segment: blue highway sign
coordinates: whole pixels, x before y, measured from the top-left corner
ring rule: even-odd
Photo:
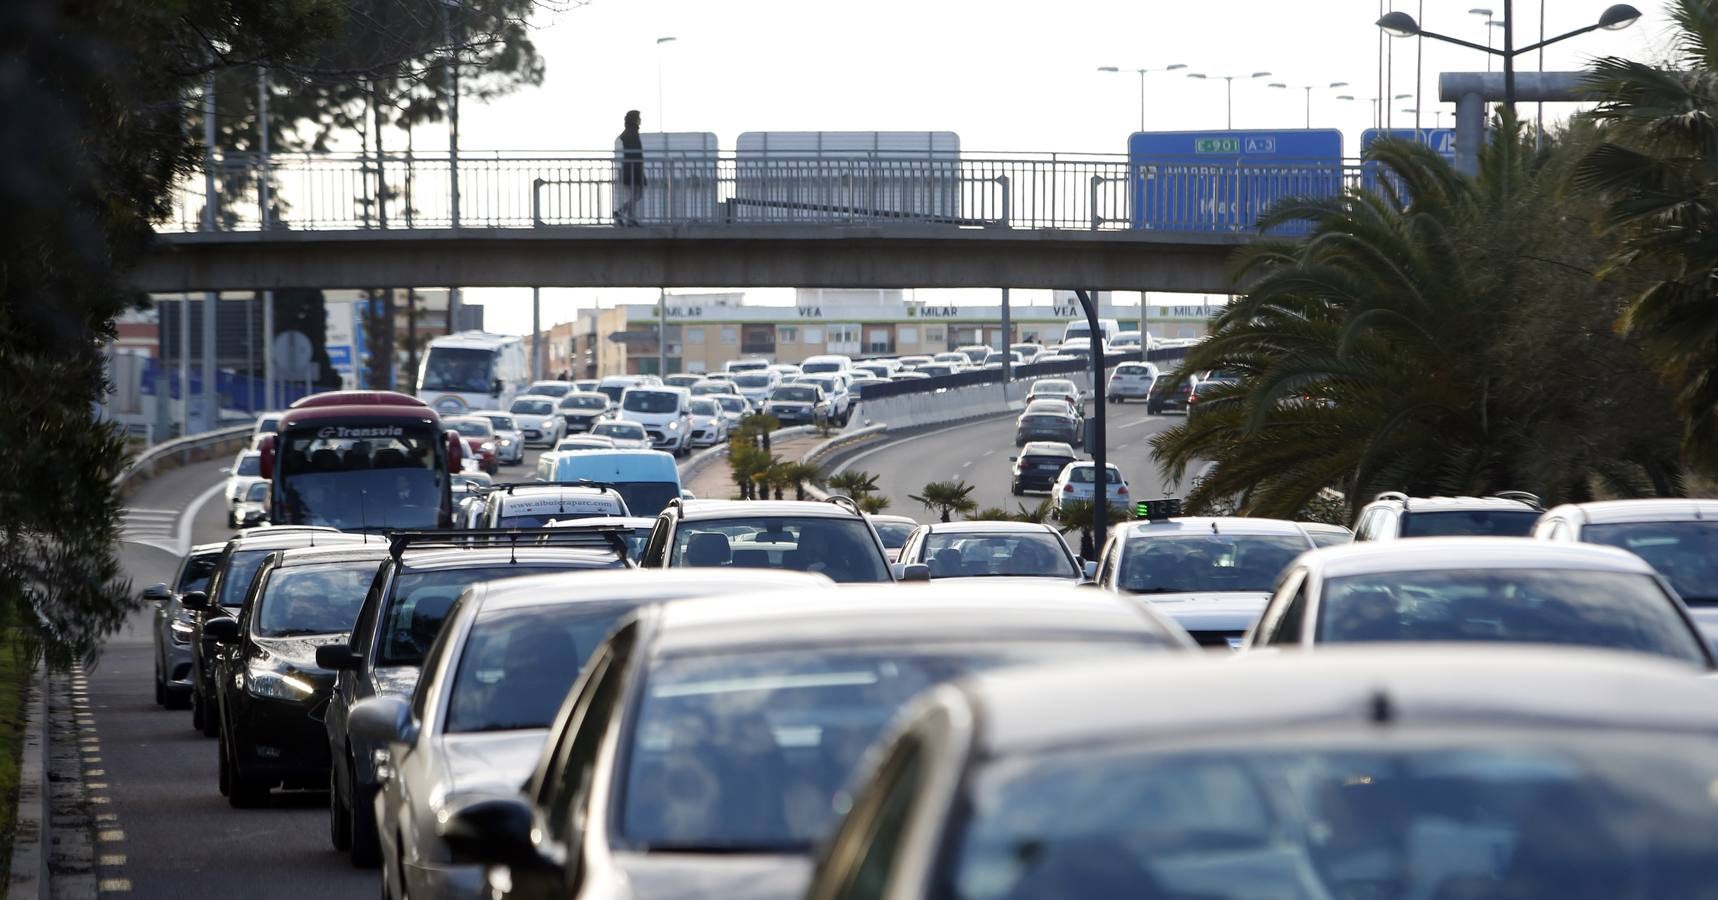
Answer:
[[[1370,149],[1377,141],[1385,136],[1406,140],[1415,140],[1429,147],[1442,156],[1453,161],[1455,157],[1456,137],[1455,129],[1430,129],[1396,128],[1398,129],[1367,129],[1362,132],[1360,145],[1362,153]]]
[[[1342,136],[1334,128],[1279,131],[1139,132],[1129,139],[1129,157],[1132,180],[1131,226],[1138,229],[1223,233],[1254,231],[1260,216],[1284,199],[1303,196],[1332,196],[1342,188]],[[1295,233],[1302,228],[1293,224],[1276,229],[1272,233]]]

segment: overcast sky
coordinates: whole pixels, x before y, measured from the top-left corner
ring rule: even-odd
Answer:
[[[1372,97],[1415,93],[1415,40],[1386,40],[1392,80],[1379,90],[1379,0],[1068,0],[1034,3],[992,0],[871,0],[863,5],[754,0],[593,0],[583,7],[536,17],[536,41],[548,67],[545,83],[485,105],[462,105],[463,150],[607,152],[627,109],[642,110],[645,130],[713,131],[723,149],[732,149],[738,133],[757,130],[954,131],[965,150],[1120,152],[1139,123],[1138,68],[1185,64],[1186,70],[1147,74],[1146,130],[1222,129],[1225,118],[1223,81],[1185,78],[1187,72],[1271,76],[1234,81],[1235,128],[1299,128],[1305,124],[1305,91],[1268,88],[1268,82],[1349,86],[1312,91],[1312,125],[1343,130],[1349,155],[1357,154],[1359,133],[1372,124]],[[1544,65],[1550,71],[1579,68],[1598,55],[1660,58],[1671,26],[1661,3],[1636,3],[1646,15],[1630,30],[1592,32],[1546,50]],[[1471,8],[1491,5],[1501,17],[1503,0],[1395,0],[1385,5],[1415,14],[1427,29],[1483,43],[1489,30]],[[1421,65],[1422,124],[1452,124],[1453,105],[1435,101],[1438,72],[1485,70],[1486,54],[1425,40]],[[505,331],[529,330],[528,291],[473,290],[471,300],[490,304],[489,327]],[[1545,32],[1552,36],[1597,21],[1605,0],[1558,0],[1545,4]],[[545,290],[545,324],[570,318],[598,292]],[[1538,40],[1540,2],[1516,0],[1518,46]],[[1412,96],[1385,104],[1397,127],[1413,126]],[[653,299],[654,292],[600,291],[605,302]],[[946,300],[986,299],[995,292],[966,292]],[[1562,118],[1575,108],[1552,105],[1546,117]],[[1523,57],[1518,69],[1537,69],[1537,57]],[[434,138],[419,131],[417,146],[435,146]],[[1124,69],[1120,75],[1096,71],[1107,64]],[[657,100],[660,58],[662,104]]]

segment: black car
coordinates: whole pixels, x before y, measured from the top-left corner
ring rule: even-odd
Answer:
[[[359,701],[375,695],[412,695],[427,651],[460,593],[472,583],[578,569],[627,568],[627,523],[612,521],[551,529],[401,532],[391,534],[389,552],[370,585],[348,641],[320,648],[315,657],[319,666],[338,672],[323,720],[325,746],[330,762],[330,838],[336,849],[350,851],[353,865],[375,865],[379,858],[373,803],[377,790],[376,753],[386,747],[354,738],[348,731],[348,713]]]
[[[1147,407],[1148,414],[1154,415],[1169,411],[1187,412],[1190,407],[1190,398],[1193,392],[1193,385],[1190,379],[1177,380],[1170,376],[1164,375],[1156,379],[1148,396]]]
[[[1022,448],[1021,453],[1013,458],[1011,493],[1017,496],[1027,491],[1049,491],[1065,466],[1079,460],[1070,444],[1044,441],[1028,443]]]
[[[970,673],[1010,665],[1192,651],[1185,636],[1147,607],[1077,589],[924,586],[910,591],[887,586],[681,600],[644,608],[624,621],[593,654],[558,715],[523,793],[486,797],[477,791],[437,824],[451,852],[469,863],[492,865],[485,895],[496,898],[739,898],[781,900],[801,897],[810,874],[809,853],[834,825],[845,786],[899,710],[926,689]]]
[[[609,412],[612,404],[606,395],[595,392],[581,392],[575,391],[563,395],[557,405],[557,410],[566,422],[566,435],[590,431],[593,425]]]
[[[220,720],[219,787],[236,809],[265,805],[272,787],[319,788],[327,783],[329,758],[320,717],[332,689],[334,674],[316,664],[316,648],[344,640],[352,629],[367,588],[386,554],[386,546],[375,544],[271,552],[254,577],[237,618],[217,617],[205,623],[205,632],[221,646],[213,662],[216,707]]]
[[[1082,421],[1065,401],[1055,399],[1030,401],[1017,420],[1015,443],[1018,448],[1032,441],[1062,442],[1074,446],[1082,444]]]
[[[191,696],[192,724],[207,737],[218,735],[220,718],[214,713],[213,662],[216,646],[203,632],[204,623],[213,617],[237,617],[255,573],[273,551],[366,542],[366,536],[343,534],[336,529],[318,526],[273,526],[242,531],[226,544],[202,599],[194,591],[181,597],[181,605],[191,611],[190,630],[192,689]]]
[[[830,404],[821,387],[813,384],[792,383],[780,385],[773,390],[761,409],[764,413],[775,418],[782,426],[799,425],[816,425],[830,419]]]

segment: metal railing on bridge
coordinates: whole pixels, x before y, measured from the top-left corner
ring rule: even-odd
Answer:
[[[1352,162],[1286,159],[1269,163],[1211,156],[1130,161],[1126,156],[1049,154],[928,156],[753,156],[722,152],[646,156],[643,165],[645,185],[631,206],[631,189],[620,182],[621,163],[614,154],[466,154],[458,158],[457,196],[448,157],[405,154],[228,154],[185,181],[176,195],[173,213],[159,228],[166,232],[304,230],[589,227],[749,224],[921,226],[1047,230],[1148,231],[1197,234],[1248,233],[1271,204],[1290,196],[1323,195],[1377,180]],[[211,188],[219,203],[209,212],[204,201]]]

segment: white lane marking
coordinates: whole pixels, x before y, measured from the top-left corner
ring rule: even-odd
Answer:
[[[177,541],[179,548],[179,555],[184,556],[188,551],[191,545],[190,535],[196,519],[202,507],[224,488],[224,481],[212,486],[192,501],[185,511],[179,522]]]
[[[1119,425],[1117,429],[1122,429],[1134,427],[1154,420],[1155,417],[1149,416],[1130,422]]]
[[[994,454],[995,450],[986,450],[982,455],[982,457],[988,457]]]
[[[987,419],[951,426],[896,440],[888,440],[877,446],[858,453],[839,464],[830,474],[838,474],[859,461],[873,454],[898,447],[908,443],[962,429],[975,427],[1004,420],[1003,416],[992,419]]]
[[[964,462],[962,468],[970,468],[973,464],[973,460],[969,460]]]
[[[1132,445],[1129,443],[1120,444],[1117,448],[1119,450],[1123,450],[1127,449]]]
[[[162,510],[151,510],[131,508],[124,508],[121,516],[128,519],[162,519],[171,520],[176,518],[178,513],[174,511]]]

